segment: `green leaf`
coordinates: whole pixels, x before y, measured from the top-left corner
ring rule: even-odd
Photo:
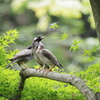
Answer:
[[[15,30],[10,30],[6,32],[9,36],[11,33],[16,33],[14,34],[19,33],[17,30],[18,29],[13,29]]]
[[[93,56],[92,56],[88,58],[89,63],[90,62],[95,60],[96,58]]]
[[[90,56],[91,55],[91,51],[90,50],[86,50],[86,49],[82,52],[84,52],[83,56],[88,55]]]
[[[77,46],[73,46],[69,49],[72,50],[73,50],[73,52],[77,50],[78,49],[79,49],[81,48]]]
[[[74,45],[69,49],[72,50],[73,50],[73,52],[77,50],[78,49],[80,49],[80,47],[78,46],[80,42],[81,44],[82,40],[78,41],[74,40],[72,44]]]
[[[95,47],[91,50],[91,53],[93,56],[100,57],[100,47],[99,49],[100,45],[97,46],[93,46]]]
[[[51,25],[50,28],[55,29],[59,27],[57,24],[59,22],[54,22],[56,23],[49,24]]]
[[[91,51],[91,52],[95,52],[99,49],[100,45],[96,46],[94,46],[92,50]]]
[[[64,32],[65,33],[61,34],[61,39],[59,40],[64,40],[68,38],[69,35],[68,34]]]
[[[74,40],[75,41],[71,44],[76,45],[80,45],[78,44],[82,42],[82,40],[77,41],[75,40]]]

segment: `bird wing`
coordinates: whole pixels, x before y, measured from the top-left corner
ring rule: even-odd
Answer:
[[[42,51],[41,51],[43,55],[47,58],[55,65],[57,61],[57,59],[50,51],[46,49],[42,49]]]
[[[16,59],[22,57],[26,57],[30,55],[32,55],[32,50],[25,49],[21,51],[15,55],[12,59]]]
[[[51,61],[54,65],[60,67],[58,68],[63,68],[63,67],[59,62],[55,56],[48,50],[46,49],[42,49],[42,51],[41,51],[43,55]]]
[[[21,51],[14,56],[20,56],[27,55],[25,56],[32,54],[32,50],[25,49]]]

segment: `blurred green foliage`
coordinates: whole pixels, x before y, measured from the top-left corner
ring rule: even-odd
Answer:
[[[8,100],[12,97],[13,97],[14,94],[18,87],[19,78],[20,78],[18,73],[20,72],[12,70],[11,70],[3,68],[2,67],[1,65],[0,67],[0,100],[6,100],[7,99]],[[4,97],[5,99],[2,98]]]
[[[86,100],[82,94],[80,93],[78,89],[77,89],[73,86],[69,85],[69,84],[56,81],[54,81],[49,79],[34,77],[30,77],[32,78],[28,78],[25,83],[24,90],[22,91],[22,95],[21,100],[41,100],[39,99],[46,100],[56,100],[54,99],[61,100],[74,100],[72,99],[79,100]],[[10,52],[5,48],[8,47],[10,43],[14,43],[14,40],[18,37],[18,33],[17,30],[9,30],[11,31],[7,31],[4,35],[0,37],[1,38],[0,45],[1,50],[0,59],[0,100],[10,100],[16,93],[17,88],[18,90],[18,83],[20,79],[19,75],[19,71],[12,70],[8,69],[6,69],[7,62],[7,58],[8,59],[14,54],[16,50],[11,52]],[[100,92],[100,75],[99,77],[100,71],[100,64],[98,60],[98,63],[93,64],[88,67],[88,69],[86,69],[77,73],[77,71],[70,72],[69,74],[78,76],[79,77],[83,79],[88,86],[89,87],[95,92]],[[98,51],[99,46],[97,46],[93,48],[94,49],[90,51],[92,52],[86,53],[88,50],[85,52],[84,52],[82,56],[86,56],[86,54],[89,54],[90,58],[94,52]],[[78,42],[74,40],[74,45],[76,45],[80,43],[78,40]],[[78,50],[81,50],[81,46],[80,49]],[[76,51],[73,52],[77,52],[77,49]],[[82,50],[84,51],[83,48]],[[37,65],[36,67],[38,67]],[[64,73],[66,73],[65,71]],[[64,34],[65,36],[65,33]],[[7,42],[4,42],[5,41]]]
[[[14,72],[16,71],[12,70],[6,69],[6,66],[11,62],[7,59],[9,59],[18,52],[18,50],[10,51],[9,51],[6,49],[10,47],[8,46],[12,43],[16,43],[14,41],[17,37],[18,39],[18,32],[15,28],[15,30],[10,30],[6,32],[6,33],[1,36],[0,37],[0,97],[1,95],[0,100],[8,100],[8,97],[9,99],[12,95],[13,96],[15,90],[17,89],[19,77],[18,75],[18,71]]]
[[[35,36],[42,35],[48,37],[44,39],[43,42],[45,45],[45,47],[55,54],[55,55],[64,67],[65,73],[69,73],[70,71],[70,74],[76,75],[86,81],[86,83],[90,88],[94,90],[94,92],[100,92],[100,78],[99,76],[100,72],[99,68],[100,62],[99,64],[100,56],[100,49],[98,45],[98,41],[96,37],[95,27],[92,14],[91,11],[90,5],[88,0],[53,0],[0,0],[0,36],[0,50],[0,100],[5,100],[9,99],[14,95],[18,85],[19,77],[19,71],[9,70],[10,69],[5,69],[5,66],[9,63],[8,59],[10,58],[20,50],[21,50],[32,44],[32,41]],[[67,97],[69,99],[67,100],[77,99],[81,100],[85,100],[85,99],[76,88],[70,85],[64,83],[48,80],[50,79],[36,78],[30,78],[26,80],[25,88],[22,94],[22,100],[26,100],[30,99],[30,100],[34,99],[39,100],[42,98],[44,100],[48,99],[49,100],[53,100],[56,98],[59,100],[66,100]],[[28,67],[38,67],[37,63],[33,60],[28,63]],[[19,30],[19,35],[17,31],[17,30]],[[13,44],[15,39],[15,44]],[[4,32],[7,31],[6,33]]]
[[[98,44],[96,37],[96,33],[93,18],[91,11],[90,5],[88,0],[63,0],[1,0],[0,3],[0,34],[1,34],[10,29],[18,29],[20,33],[19,34],[19,38],[15,40],[16,44],[10,44],[10,46],[9,50],[15,50],[16,48],[19,50],[25,49],[28,46],[32,44],[32,41],[35,36],[42,35],[46,36],[47,38],[43,40],[45,47],[55,54],[55,55],[62,64],[67,73],[73,70],[79,71],[84,69],[87,68],[88,63],[85,59],[87,58],[85,57],[80,56],[82,52],[73,52],[69,51],[70,47],[72,47],[72,44],[73,40],[79,41],[82,40],[82,43],[80,43],[83,49],[88,48],[87,50],[91,49],[91,47]],[[30,61],[27,65],[32,67],[38,64],[34,61]],[[62,39],[65,39],[68,35],[68,39],[64,40]],[[79,46],[75,46],[77,50]],[[61,39],[64,41],[59,41]],[[61,35],[64,34],[65,32],[65,35]]]
[[[72,72],[71,75],[73,73],[74,74],[79,77],[81,77],[84,81],[85,79],[85,83],[92,89],[93,89],[94,92],[97,93],[95,92],[100,92],[100,75],[99,77],[100,72],[100,68],[98,67],[100,67],[100,63],[99,62],[94,64],[93,64],[89,66],[89,68],[84,71],[82,71],[79,73]]]
[[[2,35],[4,36],[0,36],[0,59],[1,57],[0,62],[0,66],[4,67],[3,66],[5,67],[7,64],[8,61],[9,63],[8,59],[12,57],[17,51],[18,53],[18,50],[13,51],[9,50],[11,51],[7,51],[7,47],[8,48],[10,43],[14,43],[14,41],[17,37],[18,39],[18,32],[15,28],[15,30],[10,30],[6,32],[7,33]]]
[[[42,99],[43,100],[56,100],[54,99],[61,100],[67,100],[65,99],[69,100],[76,99],[80,99],[81,97],[81,100],[85,100],[85,99],[79,91],[74,87],[65,83],[63,83],[55,81],[49,79],[39,78],[34,78],[36,77],[27,79],[24,90],[22,94],[23,95],[21,99],[21,100],[25,100],[29,99],[31,100],[33,99],[38,100]]]

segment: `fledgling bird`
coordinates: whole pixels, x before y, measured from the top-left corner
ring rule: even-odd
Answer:
[[[48,69],[50,67],[48,65],[43,63],[43,62],[36,53],[36,51],[39,45],[41,48],[44,48],[44,44],[42,43],[41,42],[42,39],[46,37],[41,36],[43,37],[38,36],[34,38],[32,44],[32,53],[34,54],[34,58],[40,66],[38,69],[40,69],[42,67]]]
[[[10,64],[16,63],[23,69],[25,69],[21,66],[24,65],[26,68],[29,68],[25,66],[27,65],[23,64],[26,63],[31,60],[32,60],[34,56],[33,55],[31,48],[32,48],[32,45],[30,46],[16,54],[13,58],[9,59],[11,62]]]
[[[40,59],[43,63],[44,64],[48,64],[46,65],[52,66],[52,67],[48,69],[48,72],[52,70],[56,65],[57,67],[62,69],[63,67],[54,55],[48,50],[44,48],[40,45],[39,44],[36,50],[36,53]],[[41,39],[39,40],[37,41],[39,41],[43,40]]]

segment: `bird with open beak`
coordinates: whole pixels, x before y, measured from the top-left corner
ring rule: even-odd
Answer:
[[[45,38],[44,36],[40,37],[42,36],[38,36],[34,38],[32,44],[32,53],[34,54],[34,58],[40,66],[38,69],[39,71],[40,69],[40,68],[44,66],[44,68],[48,69],[50,67],[48,65],[43,63],[43,62],[36,53],[36,51],[39,45],[41,48],[44,48],[44,44],[40,41]]]
[[[38,45],[36,47],[35,53],[42,62],[44,67],[45,65],[45,64],[49,66],[53,66],[46,70],[48,71],[48,72],[52,70],[56,65],[57,67],[62,69],[63,67],[54,55],[55,54],[52,54],[49,50],[45,49],[42,45],[41,47],[41,40],[45,38],[42,37],[38,37],[37,41],[38,43]]]

